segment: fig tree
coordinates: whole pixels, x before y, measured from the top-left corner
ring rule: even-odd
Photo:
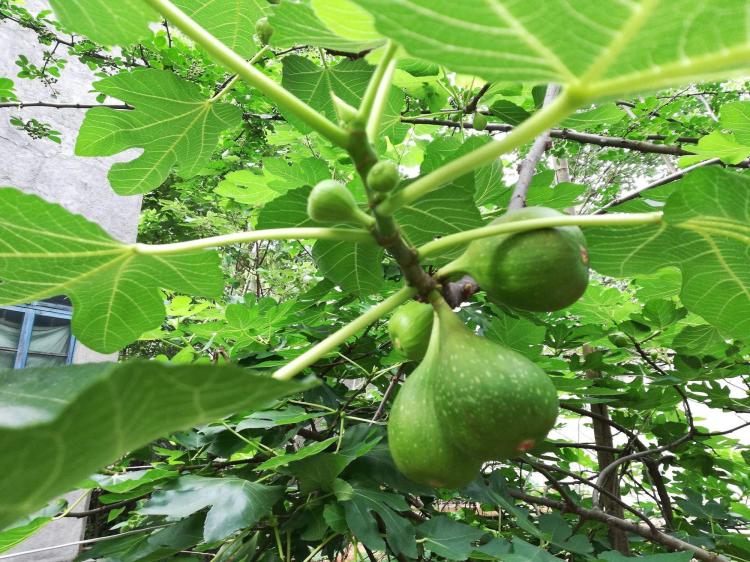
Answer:
[[[314,187],[308,197],[307,206],[308,215],[315,221],[329,223],[354,222],[369,224],[374,220],[358,207],[353,195],[345,185],[335,180],[323,180]]]
[[[391,317],[388,324],[389,334],[395,349],[406,358],[412,360],[421,360],[424,356],[428,346],[433,323],[433,308],[428,304],[412,301],[398,308]]]
[[[505,234],[474,240],[459,258],[444,268],[444,272],[447,276],[468,274],[473,277],[491,300],[518,309],[541,312],[559,310],[576,302],[586,290],[589,274],[587,245],[581,229],[575,226],[567,226],[540,229],[524,232]],[[559,211],[543,207],[530,207],[512,211],[495,220],[492,224],[500,224],[517,221],[564,216]]]
[[[387,161],[379,161],[371,168],[367,175],[367,184],[370,189],[382,193],[387,193],[394,189],[398,184],[400,180],[400,175],[397,167],[393,162]]]

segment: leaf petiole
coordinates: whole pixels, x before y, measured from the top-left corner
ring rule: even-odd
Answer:
[[[658,212],[650,213],[623,213],[607,215],[574,215],[527,220],[490,225],[457,233],[426,243],[417,249],[420,258],[424,258],[452,247],[467,244],[474,240],[502,234],[562,226],[618,226],[655,224],[662,221],[663,213]]]
[[[240,232],[177,243],[153,245],[134,244],[135,253],[146,255],[167,255],[180,254],[197,250],[265,240],[292,240],[317,239],[350,241],[356,243],[375,243],[373,236],[365,230],[336,228],[299,227],[294,228],[269,229],[256,231]]]
[[[406,286],[370,309],[342,328],[332,334],[275,372],[272,377],[281,380],[289,380],[305,368],[310,366],[335,348],[344,343],[347,339],[388,313],[417,293],[417,288]]]

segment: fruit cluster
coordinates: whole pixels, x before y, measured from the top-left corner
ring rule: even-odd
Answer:
[[[509,459],[533,447],[543,439],[554,425],[558,412],[557,393],[552,381],[542,369],[521,354],[471,332],[440,296],[432,294],[432,306],[411,301],[398,309],[389,321],[389,331],[395,348],[407,358],[422,361],[402,386],[392,408],[388,425],[389,445],[393,459],[401,472],[414,481],[440,487],[461,487],[474,479],[484,461]],[[490,300],[515,308],[536,311],[553,311],[569,306],[584,293],[588,280],[588,259],[583,233],[576,227],[553,227],[480,239],[471,243],[463,255],[443,270],[448,277],[467,273],[475,278]],[[494,224],[560,216],[557,211],[543,208],[528,208],[512,212],[496,220]]]

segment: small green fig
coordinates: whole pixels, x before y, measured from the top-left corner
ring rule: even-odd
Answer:
[[[587,245],[581,229],[575,226],[565,226],[498,235],[473,241],[459,258],[445,267],[443,273],[447,276],[470,274],[491,300],[514,308],[538,312],[559,310],[576,302],[586,290],[589,276]],[[541,207],[529,207],[512,211],[495,220],[492,224],[500,224],[517,221],[564,216],[559,211]]]
[[[314,187],[308,197],[307,208],[308,215],[315,221],[327,223],[356,222],[363,223],[373,221],[371,217],[359,209],[353,195],[345,185],[335,180],[323,180]]]
[[[412,360],[421,360],[424,356],[430,341],[430,336],[432,329],[434,312],[431,305],[415,301],[411,301],[398,308],[391,317],[388,324],[390,337],[395,349],[406,358]]]
[[[256,20],[255,32],[258,39],[262,45],[268,45],[270,39],[274,32],[274,28],[269,22],[268,17],[263,17]]]
[[[475,112],[473,119],[473,127],[475,130],[482,131],[486,129],[488,122],[487,118],[483,113]]]
[[[387,193],[391,191],[397,186],[400,181],[400,175],[397,166],[392,162],[383,160],[376,163],[370,170],[367,175],[367,184],[370,189],[382,193]]]

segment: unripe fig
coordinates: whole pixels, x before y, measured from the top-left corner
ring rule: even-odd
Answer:
[[[514,308],[536,312],[560,310],[576,302],[585,292],[588,282],[588,252],[582,231],[577,226],[566,226],[540,229],[524,232],[503,234],[473,241],[459,258],[444,268],[444,274],[448,276],[468,274],[473,277],[491,300]],[[517,221],[564,216],[559,211],[541,207],[529,207],[511,211],[491,223],[499,224]]]
[[[473,127],[475,130],[482,131],[486,129],[488,122],[487,118],[483,113],[475,112],[473,119]]]
[[[270,39],[274,32],[274,28],[269,22],[267,17],[262,17],[257,20],[255,28],[256,35],[262,45],[268,45]]]
[[[388,421],[388,444],[393,459],[397,467],[405,476],[413,481],[436,487],[460,488],[470,482],[478,475],[482,461],[469,459],[452,445],[446,438],[442,425],[438,419],[433,393],[432,372],[429,367],[420,365],[407,379],[400,389],[391,409]]]
[[[400,180],[400,175],[397,167],[393,162],[387,161],[379,161],[369,171],[367,177],[367,184],[370,189],[382,193],[387,193],[394,189],[398,184]]]
[[[453,445],[470,458],[477,458],[484,461],[512,458],[530,449],[543,440],[554,424],[558,414],[558,402],[556,388],[547,374],[528,358],[491,340],[479,336],[468,330],[458,317],[442,299],[436,306],[437,333],[433,333],[430,348],[437,345],[437,350],[432,359],[433,394],[438,418],[442,423],[444,434]]]
[[[389,320],[388,326],[390,337],[395,349],[402,355],[411,360],[421,360],[424,356],[428,347],[433,323],[433,309],[431,305],[412,301],[398,308]]]
[[[373,219],[359,209],[353,195],[345,185],[335,180],[323,180],[314,187],[308,198],[307,207],[308,214],[314,221],[329,223],[352,222],[361,222]]]
[[[433,303],[436,313],[428,349],[422,362],[406,380],[395,400],[388,423],[389,446],[396,466],[411,480],[435,486],[459,487],[468,484],[477,474],[483,461],[512,458],[531,448],[542,440],[553,426],[558,413],[557,392],[549,377],[535,364],[524,356],[469,331],[441,297],[436,297]]]

